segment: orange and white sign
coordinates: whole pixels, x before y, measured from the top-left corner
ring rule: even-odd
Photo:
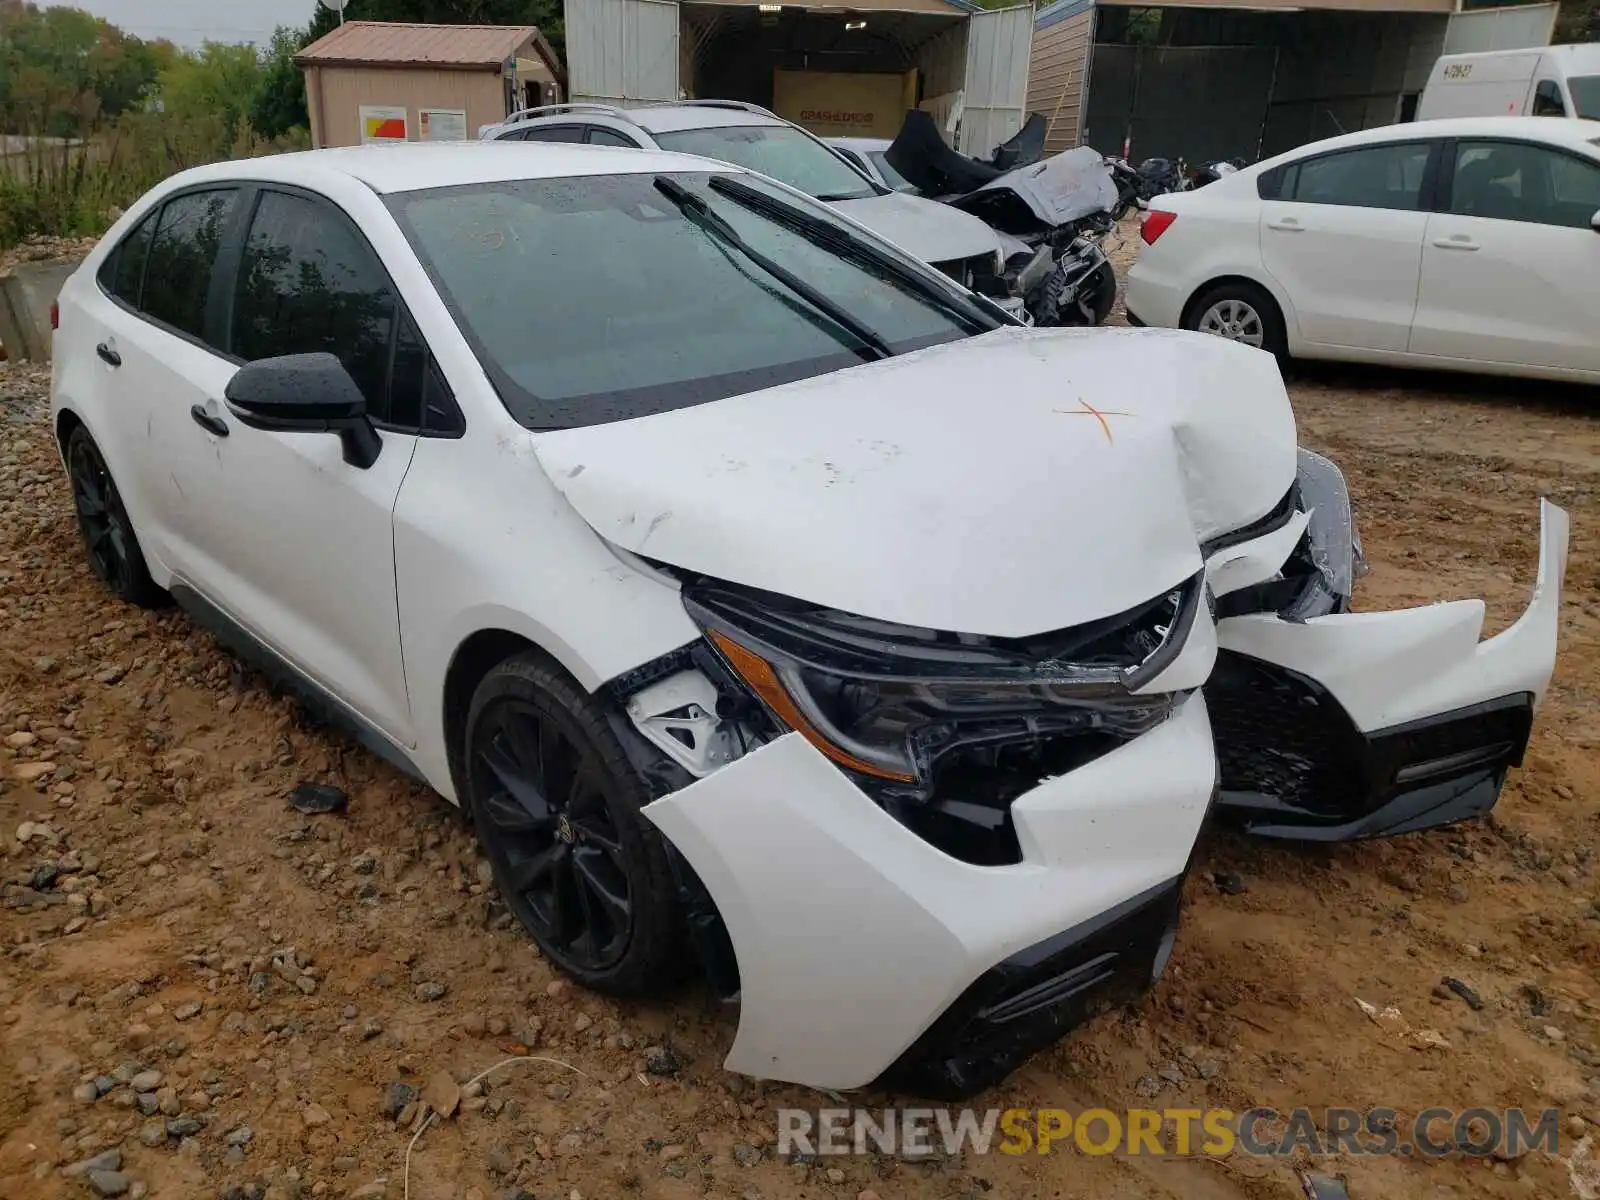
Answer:
[[[362,105],[359,111],[361,127],[361,139],[363,143],[401,141],[408,140],[408,109],[403,106],[374,106]]]
[[[778,70],[774,71],[774,112],[820,136],[846,136],[892,138],[898,133],[906,112],[915,102],[916,71],[900,73],[852,73]]]

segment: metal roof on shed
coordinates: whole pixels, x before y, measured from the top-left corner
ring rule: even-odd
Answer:
[[[349,21],[300,51],[295,60],[300,65],[328,66],[332,65],[444,67],[498,69],[532,38],[543,42],[535,26],[442,25],[362,21]]]

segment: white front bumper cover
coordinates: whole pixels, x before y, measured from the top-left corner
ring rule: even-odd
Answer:
[[[1455,601],[1391,612],[1338,611],[1297,621],[1272,610],[1231,615],[1230,599],[1263,575],[1262,563],[1283,562],[1282,534],[1270,534],[1214,555],[1206,568],[1213,585],[1232,577],[1238,592],[1219,588],[1218,663],[1205,688],[1216,732],[1221,774],[1220,808],[1260,836],[1326,841],[1385,836],[1428,828],[1484,814],[1496,804],[1509,768],[1522,762],[1533,716],[1553,673],[1570,522],[1564,509],[1542,500],[1539,568],[1530,605],[1516,623],[1488,641],[1479,642],[1485,610],[1482,600]]]
[[[833,1090],[874,1084],[933,1098],[962,1098],[1005,1077],[1022,1059],[1079,1023],[1091,1002],[1123,988],[1145,987],[1163,970],[1176,931],[1179,891],[1215,789],[1215,755],[1203,697],[1186,697],[1164,723],[1086,765],[1038,784],[1010,806],[1024,861],[1008,866],[976,866],[950,857],[892,818],[803,737],[791,732],[643,810],[696,870],[724,918],[738,961],[741,1009],[738,1033],[725,1065],[729,1070]]]

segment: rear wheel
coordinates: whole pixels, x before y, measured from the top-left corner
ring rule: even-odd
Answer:
[[[1287,355],[1287,345],[1283,317],[1275,301],[1263,288],[1244,281],[1229,281],[1210,287],[1191,303],[1183,321],[1184,327],[1237,341],[1266,351],[1281,359]]]
[[[639,811],[650,799],[608,723],[606,711],[542,657],[532,653],[511,658],[492,669],[475,691],[466,726],[467,802],[504,901],[549,958],[584,985],[611,994],[634,995],[656,991],[679,978],[685,960],[682,923],[665,845]]]
[[[167,599],[166,593],[153,582],[120,494],[100,452],[86,428],[78,426],[67,439],[66,456],[75,511],[91,570],[116,597],[142,607],[158,607]]]

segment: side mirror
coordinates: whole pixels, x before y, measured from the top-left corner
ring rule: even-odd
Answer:
[[[261,430],[279,432],[326,432],[339,434],[346,463],[365,470],[376,462],[383,444],[366,413],[365,399],[354,379],[335,355],[321,352],[261,359],[243,366],[231,379],[224,393],[231,412],[245,425]]]
[[[1600,210],[1597,210],[1591,219],[1591,227],[1595,232],[1600,233]]]

